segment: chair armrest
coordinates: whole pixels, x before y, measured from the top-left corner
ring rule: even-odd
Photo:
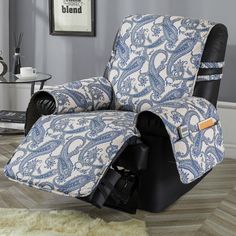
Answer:
[[[106,78],[100,77],[92,77],[94,78],[85,79],[78,81],[76,81],[61,85],[48,90],[43,90],[38,92],[33,95],[28,106],[26,117],[25,133],[27,133],[40,116],[44,115],[55,114],[75,113],[80,112],[108,109],[110,108],[112,97],[112,87],[110,83]]]
[[[165,143],[170,150],[171,148],[182,183],[188,184],[200,178],[217,164],[223,160],[224,156],[224,149],[222,131],[218,113],[213,104],[203,98],[191,97],[185,97],[183,98],[164,102],[158,105],[151,107],[149,110],[139,114],[137,126],[141,134],[144,139],[144,143],[151,149],[153,144],[157,138],[155,137],[159,137],[163,145],[163,151],[161,146],[159,152],[155,154],[161,156],[167,159],[163,152],[165,153]],[[151,137],[152,141],[151,145],[147,142]],[[141,124],[144,120],[146,124]],[[169,157],[173,156],[169,153]],[[154,119],[156,115],[158,118]]]
[[[47,93],[52,96],[55,102],[55,109],[53,113],[56,114],[73,113],[87,111],[91,111],[103,109],[107,109],[110,107],[112,95],[112,88],[109,81],[102,77],[93,77],[95,78],[90,78],[61,85],[51,90],[47,91],[42,91]]]
[[[169,138],[174,142],[178,141],[181,137],[179,128],[183,126],[188,126],[189,131],[198,132],[198,123],[199,123],[208,119],[211,118],[217,123],[219,120],[219,116],[215,107],[210,102],[203,98],[197,97],[185,97],[180,99],[167,101],[160,104],[152,107],[148,110],[140,113],[137,122],[137,127],[140,131],[147,135],[151,135],[164,137]]]

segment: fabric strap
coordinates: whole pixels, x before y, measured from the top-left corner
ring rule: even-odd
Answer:
[[[210,81],[221,80],[223,76],[222,71],[225,64],[224,62],[202,62],[200,66],[200,70],[201,72],[199,76],[198,74],[197,80],[198,82],[205,81]],[[206,71],[207,69],[207,73]]]
[[[198,82],[203,81],[210,81],[219,80],[223,78],[223,74],[215,74],[211,75],[202,75],[198,76],[197,80]]]
[[[200,68],[207,69],[208,69],[223,68],[225,63],[223,62],[202,62],[200,66]]]
[[[194,124],[196,125],[192,125],[186,126],[188,125],[183,125],[179,127],[178,126],[179,139],[187,137],[191,133],[199,132],[200,130],[198,124]],[[214,121],[214,126],[218,121],[213,119]]]

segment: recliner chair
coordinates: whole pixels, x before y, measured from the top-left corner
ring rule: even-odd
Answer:
[[[107,206],[132,213],[139,209],[159,213],[196,185],[218,163],[223,159],[223,147],[222,132],[216,107],[227,42],[227,28],[223,25],[204,21],[172,16],[134,15],[126,18],[117,34],[111,57],[103,77],[90,78],[56,87],[49,91],[40,91],[33,95],[27,110],[27,119],[25,129],[27,136],[5,168],[5,174],[9,179],[41,189],[75,197],[93,204],[98,207]]]

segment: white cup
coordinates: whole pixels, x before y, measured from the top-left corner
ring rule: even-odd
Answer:
[[[36,68],[28,67],[21,67],[20,70],[20,75],[23,77],[31,77],[35,76],[37,72]]]

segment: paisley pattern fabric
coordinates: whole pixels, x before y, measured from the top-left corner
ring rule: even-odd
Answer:
[[[218,115],[214,106],[204,99],[192,97],[195,81],[221,79],[222,75],[197,76],[199,68],[223,68],[224,62],[210,63],[206,62],[200,63],[206,40],[214,24],[203,20],[196,20],[175,16],[133,15],[125,18],[116,38],[111,58],[108,64],[104,77],[97,77],[61,85],[47,92],[54,98],[56,105],[55,115],[41,117],[36,123],[22,143],[17,149],[11,160],[5,168],[5,174],[12,180],[26,184],[44,190],[76,197],[84,197],[90,195],[96,188],[107,170],[125,145],[140,136],[136,128],[136,120],[138,113],[148,110],[161,118],[168,132],[181,181],[187,184],[199,178],[223,159],[224,150],[222,132]],[[215,125],[204,130],[198,130],[198,123],[209,118],[214,118]],[[185,126],[185,136],[180,136],[179,130]],[[111,108],[122,111],[94,111]]]
[[[202,81],[206,81],[221,80],[223,78],[223,74],[214,74],[212,75],[204,75],[198,76],[197,81],[200,81],[198,82]]]
[[[55,87],[47,91],[51,95],[52,95],[55,101],[56,105],[56,109],[54,114],[73,113],[78,112],[99,110],[104,109],[108,109],[110,105],[112,98],[112,88],[110,82],[106,78],[100,77],[92,77],[94,78],[85,79],[78,81],[72,82]],[[37,92],[40,93],[41,91]]]
[[[169,101],[153,107],[148,110],[161,118],[170,137],[172,147],[181,181],[186,184],[190,183],[200,177],[223,160],[224,155],[223,136],[218,114],[215,107],[205,99],[193,97],[188,97],[173,101]],[[202,130],[198,130],[198,123],[209,118],[213,118],[216,123],[212,127]],[[183,138],[179,136],[179,128],[184,126],[187,127],[189,134]]]
[[[140,136],[135,126],[136,120],[136,114],[131,112],[105,111],[103,112],[95,112],[44,116],[38,120],[22,143],[17,149],[9,164],[5,168],[5,174],[11,179],[43,190],[50,191],[75,197],[84,197],[90,195],[97,185],[121,148],[126,143],[133,137]]]
[[[202,62],[200,66],[200,68],[206,69],[219,68],[223,68],[225,64],[224,62]]]
[[[202,20],[196,20],[175,16],[136,15],[125,18],[117,36],[112,55],[107,67],[105,75],[111,83],[114,90],[114,108],[116,109],[133,111],[138,112],[146,110],[159,103],[192,95],[197,74],[200,64],[203,51],[207,37],[214,24],[208,21]]]

